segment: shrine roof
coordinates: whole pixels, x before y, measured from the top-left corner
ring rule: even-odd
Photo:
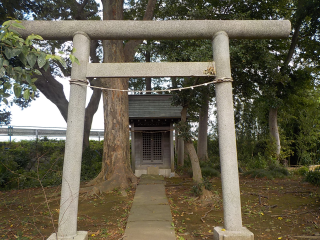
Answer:
[[[158,119],[156,118],[165,119],[173,118],[176,119],[181,119],[181,114],[182,106],[172,106],[171,101],[172,95],[165,95],[147,94],[142,95],[129,95],[129,119]]]

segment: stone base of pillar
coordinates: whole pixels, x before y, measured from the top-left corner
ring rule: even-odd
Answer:
[[[72,237],[74,238],[70,238],[58,237],[57,239],[57,233],[53,233],[47,240],[72,240],[70,239],[75,240],[88,240],[88,232],[86,231],[78,231],[76,236]]]
[[[215,227],[214,230],[214,240],[254,240],[254,234],[244,227],[239,231],[228,231],[226,230],[221,227]]]

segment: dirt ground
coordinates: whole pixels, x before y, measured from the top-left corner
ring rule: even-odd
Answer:
[[[243,224],[254,234],[256,239],[320,239],[320,194],[320,189],[310,184],[303,182],[300,177],[272,180],[246,178],[240,177]],[[194,197],[190,190],[193,184],[190,178],[173,178],[167,180],[167,195],[170,202],[178,239],[182,240],[201,239],[212,239],[214,226],[223,226],[223,210],[221,196],[221,182],[219,178],[215,178],[211,180],[214,187],[214,192],[218,197],[208,206],[202,206]]]
[[[9,239],[30,239],[34,240],[43,239],[47,239],[52,233],[56,232],[59,215],[59,210],[60,192],[60,187],[53,187],[49,188],[45,188],[45,196],[43,190],[39,188],[35,189],[16,190],[4,192],[0,192],[0,239],[4,240]],[[107,239],[114,240],[121,239],[124,232],[128,216],[132,203],[134,195],[134,189],[127,191],[128,197],[123,197],[120,192],[114,191],[103,195],[85,198],[84,196],[80,196],[78,218],[78,230],[84,230],[89,232],[89,239]]]
[[[320,239],[320,189],[302,181],[301,177],[293,177],[285,179],[270,180],[262,179],[255,179],[240,177],[243,221],[244,225],[255,234],[255,239]],[[59,187],[52,187],[42,190],[41,188],[6,191],[0,192],[0,239],[46,239],[57,227],[59,208]],[[211,180],[216,198],[210,205],[202,206],[191,191],[193,184],[191,178],[171,178],[166,180],[166,191],[171,206],[177,238],[181,240],[202,239],[212,239],[214,226],[223,226],[223,210],[221,198],[221,183],[219,177]],[[85,230],[89,232],[89,239],[122,239],[128,215],[134,195],[134,188],[127,191],[129,197],[124,197],[117,191],[102,195],[88,198],[80,197],[78,221],[78,230]]]

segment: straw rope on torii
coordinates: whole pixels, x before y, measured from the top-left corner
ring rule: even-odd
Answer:
[[[77,79],[73,79],[69,80],[70,84],[75,84],[81,86],[86,86],[89,88],[97,88],[97,89],[113,91],[126,92],[146,93],[153,93],[166,92],[170,93],[176,91],[181,91],[187,89],[192,89],[203,86],[207,86],[214,83],[231,82],[233,81],[233,79],[229,77],[227,78],[221,78],[208,82],[191,86],[178,88],[169,89],[157,90],[132,90],[130,89],[126,90],[107,88],[106,87],[90,86],[88,85],[88,81],[81,80]]]

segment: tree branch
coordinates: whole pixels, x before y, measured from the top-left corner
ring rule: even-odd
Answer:
[[[98,89],[94,88],[92,96],[91,95],[90,101],[88,105],[85,110],[85,115],[84,132],[83,145],[83,149],[87,148],[89,145],[89,139],[91,127],[92,125],[93,117],[97,110],[100,102],[101,96],[101,89]]]
[[[157,0],[149,0],[147,6],[146,11],[144,15],[143,20],[152,20],[154,13],[155,8]]]
[[[137,48],[143,41],[141,40],[131,40],[127,42],[124,48],[125,61],[128,62],[132,62]],[[154,13],[155,8],[157,0],[149,0],[147,5],[146,10],[144,15],[143,20],[152,20]]]
[[[88,0],[83,0],[82,4],[79,4],[78,7],[78,12],[84,11],[83,10],[84,8],[88,2]]]
[[[63,85],[60,83],[53,77],[49,68],[46,72],[42,69],[38,70],[43,74],[40,76],[38,76],[38,80],[35,83],[36,86],[45,96],[48,99],[57,106],[61,114],[66,122],[67,122],[68,110],[68,101],[65,96],[64,93],[63,89]]]
[[[83,8],[87,5],[88,1],[89,0],[83,0],[83,2],[81,4],[79,3],[75,0],[74,2],[77,8],[77,10],[76,14],[74,18],[76,19],[74,20],[85,20],[86,18],[86,17],[83,10],[85,9]]]
[[[85,149],[90,146],[89,145],[89,140],[91,127],[92,125],[93,117],[97,110],[100,102],[101,96],[101,89],[99,89],[93,88],[93,93],[90,99],[90,101],[85,110],[85,117],[84,130],[83,145],[83,149]],[[92,40],[90,46],[90,56],[93,63],[99,63],[99,58],[96,53],[96,50],[100,43],[96,40]],[[90,79],[90,84],[93,85],[100,85],[100,79],[93,80],[93,78]]]
[[[302,24],[302,18],[297,24],[295,28],[295,31],[293,35],[290,47],[285,61],[284,60],[284,64],[283,67],[286,68],[290,62],[292,57],[294,53],[294,51],[298,41],[300,29]]]

